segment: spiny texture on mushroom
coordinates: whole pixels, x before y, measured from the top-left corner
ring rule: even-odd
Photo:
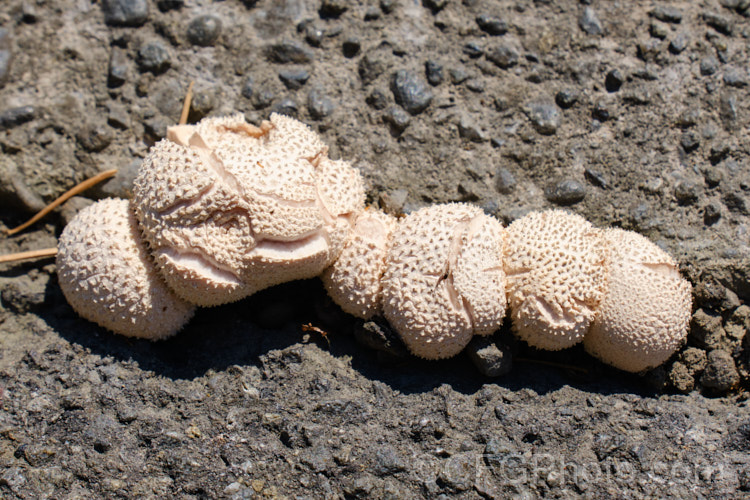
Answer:
[[[451,357],[463,349],[475,333],[488,334],[499,328],[505,314],[505,278],[502,265],[502,226],[494,219],[486,215],[477,207],[460,204],[447,204],[424,208],[406,217],[394,232],[386,261],[386,270],[383,277],[383,303],[384,315],[401,336],[412,354],[428,359],[437,359]]]
[[[508,284],[507,292],[512,314],[513,326],[518,336],[534,347],[550,350],[558,350],[570,347],[583,340],[605,291],[606,275],[605,261],[608,253],[608,247],[600,231],[596,229],[582,217],[559,210],[530,213],[514,222],[507,229],[504,261]]]
[[[57,270],[60,286],[68,302],[79,315],[116,333],[155,340],[165,338],[177,332],[193,315],[194,307],[174,295],[160,278],[141,238],[133,209],[127,200],[106,199],[98,202],[82,210],[64,230],[59,239],[57,261]]]
[[[619,229],[609,229],[602,232],[611,249],[608,270],[608,287],[591,328],[584,338],[584,348],[591,354],[606,363],[626,371],[638,372],[661,365],[678,349],[683,341],[691,315],[691,287],[679,274],[675,260],[647,239],[639,234]]]
[[[364,188],[358,171],[345,162],[329,160],[327,148],[313,131],[296,120],[273,114],[269,121],[255,127],[246,123],[242,115],[205,119],[195,126],[185,125],[170,128],[167,139],[156,144],[144,162],[134,185],[134,201],[145,238],[149,242],[155,259],[169,286],[180,296],[196,305],[209,306],[234,301],[276,284],[316,276],[336,259],[351,228],[351,219],[364,208]]]
[[[674,260],[641,236],[621,230],[600,231],[579,216],[557,210],[528,214],[504,229],[498,221],[469,204],[427,206],[398,221],[379,211],[364,208],[364,187],[359,173],[346,162],[330,160],[320,137],[298,121],[275,114],[257,127],[246,123],[242,115],[204,119],[199,124],[170,127],[167,139],[156,144],[145,160],[135,183],[133,207],[124,201],[105,201],[81,212],[61,235],[58,262],[61,287],[72,306],[83,316],[115,332],[155,339],[175,333],[193,313],[192,304],[207,306],[233,301],[275,284],[319,275],[332,298],[346,311],[365,319],[383,313],[413,354],[429,359],[447,358],[460,352],[475,334],[488,335],[501,326],[508,304],[517,335],[533,346],[557,351],[583,341],[586,349],[600,360],[627,371],[640,371],[664,362],[684,340],[691,311],[690,285],[680,277]]]
[[[368,319],[382,311],[381,302],[382,289],[381,280],[385,267],[385,259],[390,246],[391,236],[397,225],[395,218],[380,211],[366,210],[356,219],[353,230],[337,260],[320,275],[321,279],[329,295],[345,312],[364,319]]]

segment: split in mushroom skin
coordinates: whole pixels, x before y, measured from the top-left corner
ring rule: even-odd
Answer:
[[[267,287],[298,279],[320,276],[330,296],[344,311],[362,318],[384,314],[412,353],[426,359],[441,359],[457,355],[474,335],[489,335],[500,327],[508,309],[517,335],[535,348],[558,350],[582,342],[588,353],[624,371],[640,372],[665,362],[685,341],[692,306],[690,284],[680,276],[675,260],[642,236],[619,229],[597,229],[579,216],[558,209],[532,213],[515,221],[507,228],[475,206],[458,203],[428,206],[399,220],[366,206],[361,174],[347,162],[328,158],[328,149],[316,133],[295,119],[273,114],[258,127],[246,123],[242,115],[205,119],[195,125],[176,125],[149,153],[134,184],[134,200],[103,200],[82,211],[61,234],[57,264],[61,287],[72,308],[83,317],[119,334],[156,340],[175,334],[190,319],[196,306],[211,306],[239,300]]]

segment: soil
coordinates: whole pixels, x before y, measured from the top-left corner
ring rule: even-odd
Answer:
[[[750,300],[749,1],[666,2],[417,0],[225,0],[11,0],[0,4],[0,229],[12,228],[77,182],[114,167],[118,175],[17,236],[0,238],[0,254],[52,247],[66,221],[93,198],[127,195],[142,157],[178,118],[189,81],[196,81],[190,120],[239,111],[256,124],[275,110],[296,116],[322,134],[333,157],[350,160],[366,177],[369,203],[403,214],[432,203],[459,201],[475,203],[507,224],[531,210],[562,206],[601,227],[615,226],[638,231],[674,255],[694,291],[694,311],[687,343],[668,363],[646,374],[630,375],[596,362],[579,347],[556,353],[539,352],[514,339],[507,325],[492,340],[514,359],[512,371],[498,378],[482,375],[485,359],[464,354],[447,361],[427,362],[405,355],[382,320],[366,324],[347,316],[331,303],[318,280],[284,284],[232,305],[200,310],[181,334],[156,344],[113,335],[77,317],[60,293],[51,259],[0,265],[0,498],[317,498],[750,497],[750,336]]]

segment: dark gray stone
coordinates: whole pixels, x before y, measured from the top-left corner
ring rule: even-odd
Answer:
[[[687,180],[681,180],[675,185],[674,192],[675,197],[680,205],[691,205],[697,200],[700,193],[700,189],[698,185],[691,181]]]
[[[148,18],[149,11],[147,0],[102,0],[102,8],[104,15],[105,22],[110,25],[115,26],[129,26],[133,27],[143,25]]]
[[[361,48],[361,43],[359,39],[355,37],[350,37],[342,43],[342,52],[345,58],[352,58],[356,56],[360,52]]]
[[[715,73],[718,69],[719,63],[718,59],[714,56],[707,56],[702,59],[700,63],[700,68],[701,74],[706,75],[711,75]]]
[[[126,82],[128,78],[129,70],[130,65],[125,51],[117,47],[113,47],[110,57],[108,72],[108,85],[113,88],[120,86]]]
[[[171,63],[171,56],[167,48],[161,40],[153,40],[142,45],[138,52],[138,57],[137,62],[141,71],[148,71],[157,74],[162,73],[170,67]]]
[[[498,17],[490,16],[486,14],[482,14],[475,18],[477,24],[481,30],[493,36],[499,36],[505,34],[508,30],[508,26],[506,22]]]
[[[370,94],[365,101],[376,110],[381,110],[386,108],[388,104],[388,98],[386,94],[383,90],[375,88]]]
[[[499,167],[496,172],[495,181],[495,186],[498,191],[503,194],[509,194],[513,191],[517,184],[517,182],[515,178],[510,171],[503,167]]]
[[[400,134],[409,125],[411,118],[409,114],[401,108],[397,106],[390,106],[383,116],[384,121],[389,124],[396,133]]]
[[[524,106],[524,111],[532,123],[535,129],[540,133],[544,135],[550,135],[555,134],[561,122],[561,116],[557,107],[550,102],[544,101],[534,101]]]
[[[14,107],[0,112],[0,131],[7,130],[18,126],[28,122],[35,118],[37,110],[34,106],[26,105],[27,106]]]
[[[185,4],[184,0],[157,0],[156,4],[158,9],[162,12],[167,12],[173,10],[178,10],[182,8]]]
[[[358,63],[358,73],[364,85],[367,85],[375,80],[385,71],[386,67],[385,61],[372,52],[368,52],[362,57]]]
[[[458,124],[458,129],[460,137],[467,139],[470,141],[479,143],[487,140],[484,131],[467,115],[462,115]]]
[[[700,379],[700,382],[703,387],[721,393],[727,392],[738,384],[740,380],[733,358],[728,352],[721,350],[714,350],[709,352],[706,369]]]
[[[603,27],[595,11],[592,7],[585,7],[579,19],[579,27],[585,32],[590,35],[601,35],[603,32]]]
[[[725,84],[729,86],[740,88],[744,87],[748,85],[748,75],[747,71],[736,67],[727,67],[724,73],[723,79]]]
[[[621,72],[617,69],[611,69],[607,74],[605,78],[605,87],[608,92],[617,92],[621,87],[625,81],[625,79]]]
[[[326,95],[321,89],[314,89],[309,92],[308,97],[307,104],[310,114],[314,119],[319,120],[328,116],[335,110],[335,105],[331,98]]]
[[[444,80],[443,66],[436,61],[432,60],[428,60],[425,64],[425,71],[427,80],[430,85],[435,86],[441,84]]]
[[[241,95],[247,99],[251,99],[253,95],[254,91],[254,81],[251,76],[247,76],[242,86]]]
[[[406,470],[406,464],[402,457],[399,456],[395,449],[389,446],[379,448],[375,453],[375,457],[373,469],[374,474],[381,476],[391,475]]]
[[[187,39],[193,45],[205,47],[213,45],[220,36],[222,29],[222,23],[220,18],[214,15],[209,14],[200,16],[192,20],[188,26],[187,31]]]
[[[279,73],[279,78],[286,87],[291,90],[296,90],[302,87],[308,80],[310,76],[309,72],[303,68],[282,69]]]
[[[291,117],[296,118],[298,114],[298,105],[293,99],[289,98],[284,98],[273,106],[272,111],[276,113]]]
[[[76,137],[79,143],[86,151],[93,152],[98,152],[106,148],[111,142],[113,138],[113,135],[110,129],[105,125],[101,123],[90,123],[81,128],[77,134]]]
[[[470,58],[475,59],[479,57],[483,54],[483,50],[481,46],[476,42],[469,42],[462,47],[462,52]]]
[[[698,148],[700,144],[700,136],[697,132],[693,131],[687,131],[681,136],[680,143],[685,152],[691,152]]]
[[[405,70],[399,70],[393,74],[391,81],[391,88],[396,102],[412,115],[416,115],[424,111],[430,104],[433,98],[433,95],[427,83],[412,72]]]
[[[502,69],[506,69],[516,65],[519,61],[519,54],[515,49],[507,45],[499,45],[489,51],[486,54],[487,59]]]
[[[682,19],[682,13],[679,9],[667,6],[657,6],[649,13],[654,17],[659,20],[664,22],[675,23],[680,23]]]
[[[555,99],[557,105],[564,109],[570,108],[576,102],[578,98],[578,92],[573,89],[563,89],[556,94]]]
[[[11,32],[8,28],[0,28],[0,87],[2,87],[7,80],[10,72],[13,58],[13,46],[12,42],[13,38]]]
[[[303,46],[299,42],[292,40],[285,40],[280,42],[269,45],[265,51],[267,59],[272,62],[283,64],[293,63],[298,64],[310,63],[313,59],[313,55],[311,51]]]
[[[598,120],[602,122],[609,120],[612,116],[613,110],[612,108],[613,104],[605,100],[601,100],[596,103],[592,112],[593,117]]]
[[[717,13],[711,12],[704,12],[702,16],[706,24],[710,26],[719,32],[725,35],[731,35],[733,31],[733,24],[732,20],[724,16]]]
[[[261,88],[260,92],[254,93],[253,102],[253,106],[257,109],[263,109],[271,105],[276,96],[274,91],[270,89],[266,88]]]
[[[322,0],[319,10],[321,17],[338,17],[349,9],[351,3],[347,0]]]
[[[568,180],[564,180],[548,188],[545,192],[546,198],[553,203],[562,206],[567,206],[575,204],[581,201],[585,198],[586,193],[584,185],[575,180],[570,179]]]
[[[679,54],[683,52],[688,46],[691,40],[690,36],[686,33],[680,33],[673,38],[670,42],[669,47],[670,52],[674,54]]]

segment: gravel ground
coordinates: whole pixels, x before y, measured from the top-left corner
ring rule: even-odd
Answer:
[[[149,147],[177,120],[188,82],[196,81],[190,120],[238,111],[256,124],[274,111],[293,115],[321,132],[334,157],[349,159],[366,177],[369,202],[398,215],[435,202],[471,201],[507,224],[531,210],[562,206],[601,227],[616,226],[641,232],[674,255],[694,289],[694,311],[688,342],[665,366],[634,376],[599,364],[578,347],[557,353],[538,352],[513,339],[508,327],[455,359],[430,363],[408,357],[382,320],[364,323],[341,314],[316,280],[286,284],[236,304],[201,311],[178,337],[154,344],[114,336],[77,317],[64,300],[49,259],[0,267],[0,498],[348,498],[665,497],[750,497],[750,417],[746,392],[750,385],[750,240],[749,73],[750,2],[742,0],[660,2],[424,0],[224,0],[8,0],[0,6],[0,229],[14,227],[75,183],[112,167],[119,174],[18,236],[0,238],[0,254],[54,246],[64,223],[94,198],[128,195],[134,174]],[[512,371],[495,379],[482,374],[511,364]]]

